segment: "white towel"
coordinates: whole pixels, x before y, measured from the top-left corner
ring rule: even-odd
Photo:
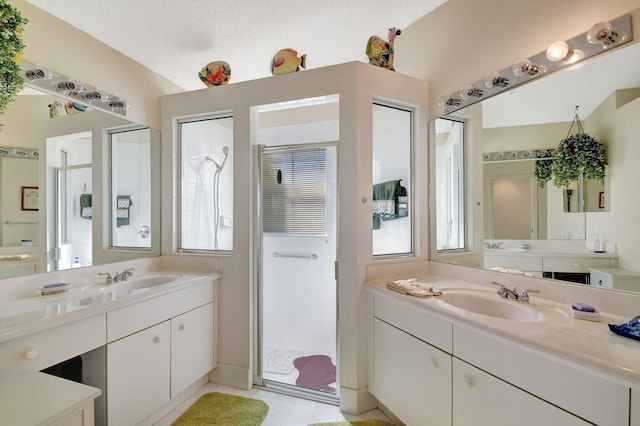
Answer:
[[[6,255],[0,256],[0,261],[19,261],[24,260],[29,258],[29,255],[25,254],[21,254],[19,255]]]
[[[418,282],[416,278],[411,278],[406,280],[398,280],[386,283],[386,287],[389,289],[400,293],[418,297],[438,296],[443,295],[441,291],[425,283]]]

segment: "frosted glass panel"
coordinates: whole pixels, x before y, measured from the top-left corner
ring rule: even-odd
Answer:
[[[215,116],[207,119],[180,122],[180,168],[181,172],[180,205],[180,251],[231,251],[233,247],[233,116]]]

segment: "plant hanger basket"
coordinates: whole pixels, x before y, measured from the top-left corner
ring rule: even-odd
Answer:
[[[578,115],[578,107],[576,107],[575,115],[568,133],[567,137],[561,141],[554,153],[551,169],[551,179],[555,187],[565,187],[582,177],[584,179],[594,179],[604,183],[606,163],[606,148],[601,141],[585,133]],[[574,125],[577,125],[578,133],[570,135]]]

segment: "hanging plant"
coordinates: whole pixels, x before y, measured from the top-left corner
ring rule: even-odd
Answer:
[[[534,174],[540,187],[540,188],[544,188],[546,184],[552,177],[552,173],[553,159],[537,159],[535,165]]]
[[[5,0],[0,0],[0,114],[4,113],[9,104],[13,101],[15,96],[23,87],[23,80],[20,74],[20,62],[24,47],[22,39],[22,29],[27,24],[28,20],[22,17],[19,11],[10,6]]]
[[[582,175],[584,179],[594,179],[604,182],[606,163],[606,149],[603,143],[597,139],[585,133],[580,133],[569,136],[561,141],[554,154],[554,158],[552,168],[552,176],[553,184],[557,187],[565,187],[570,183],[577,180]]]

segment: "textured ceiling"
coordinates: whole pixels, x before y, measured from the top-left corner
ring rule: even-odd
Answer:
[[[317,68],[356,60],[367,61],[365,50],[367,39],[374,34],[386,38],[389,27],[405,28],[447,0],[158,0],[26,0],[34,5],[80,29],[187,90],[204,88],[197,75],[203,66],[214,60],[227,61],[231,67],[231,83],[270,76],[270,60],[279,49],[290,47],[307,56],[307,68]]]

